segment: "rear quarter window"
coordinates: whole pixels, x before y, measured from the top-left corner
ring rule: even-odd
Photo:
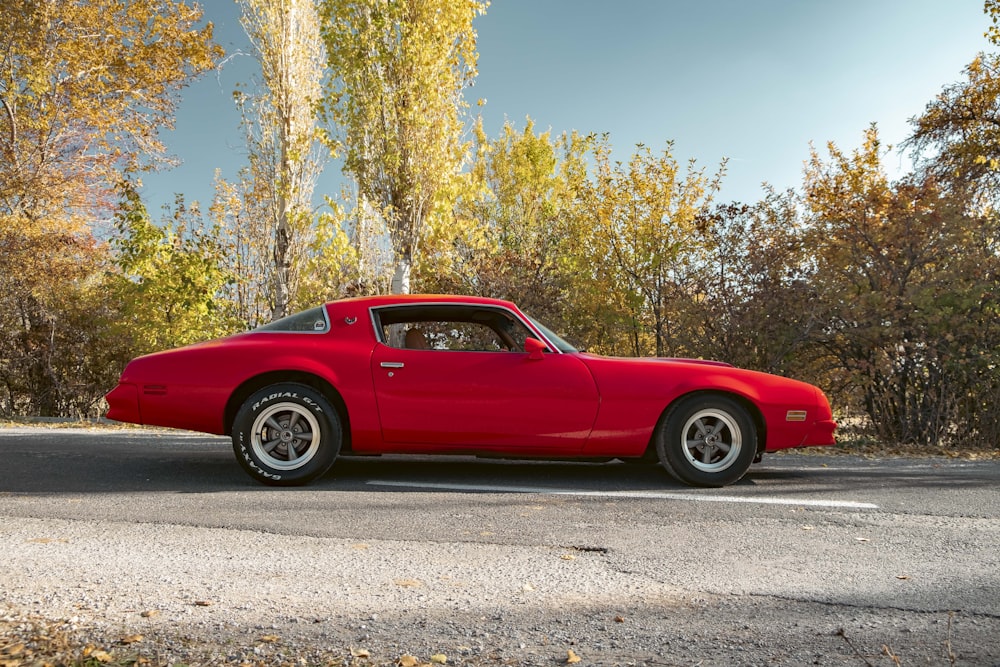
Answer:
[[[257,332],[326,333],[330,328],[325,306],[321,306],[300,312],[259,327],[252,331]]]

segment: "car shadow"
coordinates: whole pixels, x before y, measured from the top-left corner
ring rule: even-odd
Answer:
[[[789,496],[882,489],[945,488],[952,491],[997,485],[999,463],[971,466],[953,462],[901,461],[791,455],[766,458],[737,483],[722,489],[694,489],[672,479],[661,466],[634,464],[615,461],[605,463],[488,459],[469,457],[428,456],[340,457],[328,473],[307,487],[283,488],[284,493],[300,489],[381,493],[516,493],[567,489],[582,493],[677,492],[708,494],[779,494]],[[229,439],[176,432],[37,429],[25,433],[0,428],[0,496],[15,494],[67,494],[148,492],[209,493],[275,490],[251,480],[237,463]]]
[[[627,464],[617,460],[606,462],[580,462],[525,459],[501,459],[466,456],[445,456],[417,457],[388,455],[383,457],[342,457],[317,484],[398,492],[415,491],[468,492],[473,493],[504,488],[517,490],[573,488],[583,490],[608,491],[682,489],[690,488],[672,479],[660,465]]]

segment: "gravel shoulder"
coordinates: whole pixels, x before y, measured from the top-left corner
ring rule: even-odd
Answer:
[[[606,553],[532,547],[461,543],[365,542],[179,526],[96,523],[48,519],[5,519],[0,534],[0,553],[4,574],[3,606],[0,610],[0,647],[28,639],[41,625],[77,638],[80,652],[88,644],[125,663],[141,655],[157,664],[395,664],[408,654],[426,662],[445,655],[449,664],[563,665],[574,654],[586,665],[892,664],[892,654],[910,664],[992,665],[1000,663],[1000,617],[966,612],[924,611],[814,602],[763,595],[717,595],[666,585],[645,574],[623,571]]]

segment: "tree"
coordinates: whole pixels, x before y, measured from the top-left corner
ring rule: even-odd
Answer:
[[[640,144],[627,165],[610,160],[610,147],[605,139],[595,150],[595,173],[592,187],[586,195],[594,238],[591,265],[612,272],[606,283],[622,293],[621,319],[628,332],[631,354],[665,356],[673,350],[676,303],[691,298],[692,269],[704,261],[703,248],[698,244],[696,222],[708,205],[721,180],[724,164],[712,180],[690,162],[685,173],[672,155],[670,143],[659,155]]]
[[[89,235],[68,233],[31,224],[30,220],[4,218],[6,225],[0,228],[0,255],[3,259],[3,269],[0,273],[0,343],[0,414],[7,416],[24,415],[53,416],[95,414],[96,402],[120,368],[119,364],[102,365],[94,361],[116,347],[115,341],[98,338],[108,309],[104,277],[109,268],[106,248]]]
[[[212,25],[196,28],[202,11],[173,0],[122,3],[115,0],[13,0],[0,4],[0,114],[0,214],[37,221],[48,216],[86,215],[112,201],[121,168],[146,166],[163,155],[164,147],[158,137],[159,128],[171,127],[180,89],[197,75],[213,66],[221,51],[211,43]]]
[[[159,224],[153,224],[133,184],[126,182],[121,187],[121,199],[114,221],[119,234],[114,242],[120,273],[116,275],[114,294],[121,308],[120,325],[130,340],[133,354],[142,354],[223,336],[243,328],[233,316],[230,303],[222,298],[227,285],[232,282],[232,276],[226,269],[226,253],[221,228],[217,225],[203,226],[198,208],[189,209],[180,197],[175,204],[171,218]]]
[[[1000,0],[985,0],[984,7],[984,11],[990,19],[993,25],[990,26],[984,34],[994,45],[1000,45]]]
[[[975,416],[966,408],[968,397],[976,395],[985,378],[983,372],[996,362],[998,282],[998,230],[994,220],[970,214],[968,202],[926,175],[890,182],[881,163],[882,149],[874,126],[866,134],[863,146],[849,155],[829,144],[830,159],[824,162],[815,151],[808,165],[804,189],[813,228],[807,240],[816,253],[815,290],[824,311],[825,328],[817,340],[855,390],[878,435],[887,442],[934,444],[947,440],[952,433],[965,433]]]
[[[6,288],[0,294],[0,337],[9,345],[4,351],[5,381],[12,392],[9,408],[44,415],[62,414],[85,403],[69,399],[79,366],[66,362],[80,350],[80,338],[66,329],[71,322],[78,327],[83,294],[101,294],[101,274],[108,269],[107,245],[97,242],[90,226],[108,218],[122,170],[150,168],[163,160],[164,149],[157,131],[171,125],[180,90],[194,77],[213,66],[221,51],[211,42],[212,26],[198,27],[201,11],[176,0],[123,3],[116,0],[11,0],[0,3],[0,183],[0,245],[4,250]],[[16,397],[22,388],[31,393],[28,401]]]
[[[913,133],[906,143],[923,156],[924,167],[940,182],[949,184],[952,189],[977,193],[994,201],[1000,184],[1000,56],[992,54],[980,54],[965,69],[966,80],[945,87],[935,100],[928,104],[922,115],[912,119]]]
[[[309,249],[307,264],[307,278],[302,281],[302,302],[314,302],[354,296],[387,293],[391,276],[385,268],[393,265],[392,251],[381,242],[385,237],[384,220],[362,202],[352,198],[345,191],[341,197],[343,204],[328,197],[327,204],[330,210],[318,217],[313,242]]]
[[[312,223],[312,194],[322,167],[316,112],[321,96],[325,57],[314,0],[239,0],[243,12],[241,22],[254,48],[262,73],[261,90],[250,93],[237,92],[236,99],[243,113],[250,163],[243,177],[244,219],[238,221],[241,227],[263,230],[258,241],[249,241],[247,250],[269,257],[270,262],[258,262],[268,267],[270,314],[271,320],[285,317],[295,299]],[[261,246],[263,238],[270,242]]]
[[[799,200],[792,192],[778,193],[768,189],[763,199],[753,204],[730,203],[718,206],[701,217],[696,224],[698,242],[704,261],[693,269],[693,299],[679,302],[681,323],[676,336],[678,344],[695,355],[725,361],[738,366],[767,372],[807,377],[810,370],[803,365],[803,357],[816,331],[822,327],[821,313],[811,294],[812,269],[805,238],[806,229],[798,208]]]
[[[476,126],[477,145],[470,175],[471,185],[457,203],[451,229],[460,231],[453,240],[455,255],[450,271],[439,271],[422,282],[435,291],[470,293],[512,300],[533,314],[556,326],[562,318],[569,277],[565,260],[574,241],[565,223],[567,210],[576,194],[563,167],[574,159],[582,159],[581,144],[573,145],[571,137],[566,136],[553,140],[549,132],[537,132],[530,117],[520,132],[509,122],[505,123],[500,138],[488,140],[479,122]]]
[[[466,106],[461,92],[476,76],[476,34],[472,26],[473,19],[485,11],[486,4],[478,0],[320,0],[322,32],[333,77],[327,89],[325,109],[335,126],[335,139],[344,151],[345,171],[356,180],[360,198],[385,218],[395,258],[391,291],[409,292],[411,272],[423,228],[435,210],[450,211],[452,203],[440,201],[450,181],[457,176],[465,156],[462,111]]]

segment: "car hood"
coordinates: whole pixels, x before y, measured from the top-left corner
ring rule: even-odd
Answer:
[[[609,360],[626,364],[644,365],[657,364],[696,365],[730,368],[736,368],[731,364],[720,361],[690,358],[670,357],[615,357],[600,355],[589,353],[581,353],[581,356],[594,359]]]
[[[689,364],[714,366],[734,368],[733,365],[725,362],[701,359],[671,357],[669,358],[653,358],[652,361]]]

